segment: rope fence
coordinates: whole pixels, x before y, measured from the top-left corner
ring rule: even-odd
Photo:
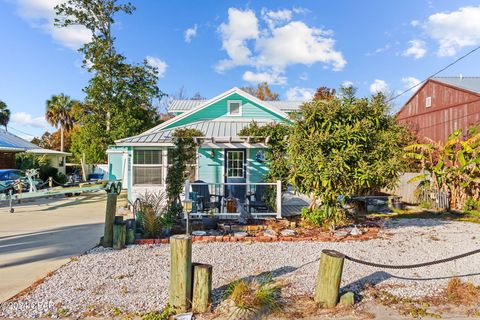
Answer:
[[[361,264],[373,267],[389,269],[411,269],[440,264],[460,259],[473,255],[480,253],[480,248],[472,251],[461,254],[447,258],[422,263],[407,265],[393,265],[381,264],[363,260],[355,258],[349,256],[338,252],[338,254],[343,255],[344,258],[355,263]]]

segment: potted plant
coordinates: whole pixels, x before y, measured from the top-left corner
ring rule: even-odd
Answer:
[[[208,212],[209,213],[205,216],[202,216],[202,221],[203,225],[206,230],[213,230],[217,229],[218,223],[218,217],[214,215],[214,209],[210,209]]]

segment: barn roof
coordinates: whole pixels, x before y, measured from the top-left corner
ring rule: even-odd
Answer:
[[[434,77],[430,79],[440,82],[460,88],[478,93],[480,93],[480,77],[465,77],[461,76],[463,77]]]

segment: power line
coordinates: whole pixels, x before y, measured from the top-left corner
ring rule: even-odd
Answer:
[[[404,91],[395,96],[388,100],[386,102],[390,102],[394,100],[413,89],[419,86],[425,82],[429,79],[435,76],[444,71],[455,64],[468,56],[476,51],[480,49],[480,45],[467,53],[441,69],[428,77],[422,81],[410,87]]]
[[[8,129],[11,129],[18,132],[26,135],[35,137],[36,135],[29,133],[23,131],[10,126],[8,126]]]

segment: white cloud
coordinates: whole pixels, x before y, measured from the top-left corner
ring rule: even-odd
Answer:
[[[197,24],[195,24],[192,28],[188,28],[185,32],[184,38],[185,42],[190,43],[193,38],[196,37],[197,33]]]
[[[303,72],[299,77],[299,79],[304,81],[308,80],[309,77],[307,73],[305,72]]]
[[[53,25],[55,16],[54,7],[65,0],[17,0],[17,13],[34,27],[40,29],[46,33],[50,34],[55,41],[71,49],[75,50],[91,40],[91,32],[83,26],[78,26],[78,25],[62,28],[56,27]]]
[[[461,48],[469,46],[475,46],[480,44],[480,6],[472,6],[468,7],[462,7],[455,11],[447,13],[437,13],[430,16],[428,18],[424,25],[425,31],[430,37],[439,42],[439,48],[437,52],[438,56],[454,56]]]
[[[42,128],[49,128],[50,126],[44,117],[33,117],[29,114],[25,112],[17,112],[19,113],[14,113],[11,117],[12,124],[13,123],[24,125],[28,125],[33,127]]]
[[[281,74],[281,73],[273,71],[269,72],[258,72],[246,71],[243,75],[243,80],[252,83],[257,83],[266,82],[273,85],[281,85],[286,84],[286,77]]]
[[[159,58],[151,56],[147,56],[146,59],[148,64],[153,67],[158,69],[158,76],[159,78],[163,78],[165,74],[166,70],[168,66],[167,63]]]
[[[348,87],[346,88],[351,87],[353,86],[353,82],[348,80],[346,80],[342,82],[341,87]]]
[[[287,9],[286,9],[275,11],[268,10],[264,8],[261,10],[261,14],[263,19],[268,25],[270,29],[273,29],[276,25],[290,21],[292,18],[292,11]]]
[[[414,77],[404,77],[406,78],[402,78],[402,80],[401,80],[404,85],[405,89],[408,89],[419,84],[421,81],[418,79]]]
[[[421,24],[419,20],[412,20],[410,23],[411,26],[416,27],[420,25]]]
[[[426,46],[424,41],[420,40],[412,40],[408,42],[410,46],[401,54],[404,56],[411,56],[415,59],[419,59],[423,57],[424,57],[427,51]]]
[[[219,28],[222,39],[222,47],[227,53],[230,59],[222,60],[217,64],[216,69],[218,72],[222,72],[230,68],[240,65],[248,65],[250,62],[251,51],[247,46],[246,40],[255,39],[259,36],[258,20],[254,12],[250,10],[243,11],[233,8],[229,8],[228,13],[228,23],[222,23]]]
[[[385,93],[389,91],[389,85],[383,80],[379,79],[375,79],[373,83],[370,86],[370,91],[373,95],[374,94],[381,92]]]
[[[307,88],[297,87],[293,87],[289,89],[288,89],[286,93],[287,100],[292,101],[307,101],[312,99],[314,95],[315,91],[313,89]]]
[[[217,72],[223,72],[228,69],[238,66],[254,66],[258,72],[263,73],[267,70],[270,74],[272,69],[281,74],[289,65],[298,64],[311,65],[319,62],[335,70],[342,70],[347,63],[341,52],[334,49],[335,40],[333,39],[331,31],[307,26],[303,21],[292,21],[292,10],[269,11],[262,9],[262,17],[266,22],[268,29],[263,29],[260,33],[259,21],[253,11],[230,8],[228,12],[228,21],[220,25],[219,29],[222,39],[222,46],[229,58],[218,62],[216,66]]]

